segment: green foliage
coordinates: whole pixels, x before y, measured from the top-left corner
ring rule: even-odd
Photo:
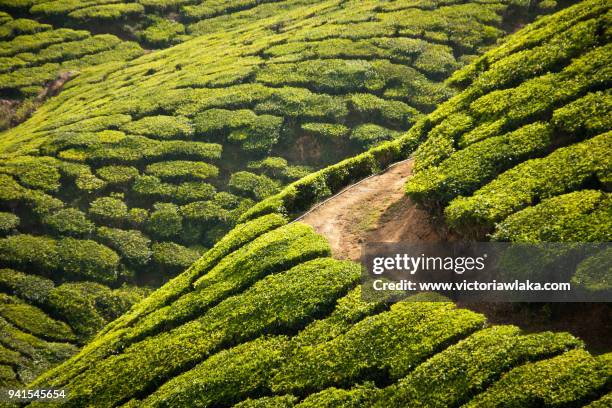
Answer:
[[[66,208],[57,211],[43,218],[43,222],[51,228],[56,233],[64,235],[68,235],[79,236],[91,233],[95,229],[95,224],[88,219],[84,213],[76,209],[70,208]]]
[[[19,35],[32,34],[39,32],[44,31],[51,29],[51,25],[47,24],[41,24],[36,21],[22,18],[18,18],[1,24],[0,29],[0,38],[4,41],[11,39]]]
[[[164,47],[178,42],[181,39],[176,37],[185,33],[185,28],[181,23],[167,19],[158,19],[139,34],[141,39],[145,42],[154,46],[160,47]],[[148,4],[142,4],[146,6]],[[143,3],[149,2],[147,1]]]
[[[21,269],[28,270],[32,269],[47,273],[57,269],[60,265],[60,258],[57,249],[57,242],[53,239],[48,237],[23,234],[0,239],[0,261],[4,264]]]
[[[491,137],[479,143],[473,144],[457,152],[442,162],[437,166],[433,166],[421,171],[411,179],[407,187],[407,193],[413,198],[421,202],[428,200],[445,204],[457,196],[464,196],[474,192],[477,188],[492,180],[495,176],[519,162],[529,158],[535,157],[545,152],[553,142],[552,137],[552,130],[550,126],[540,122],[536,122],[504,135]]]
[[[284,273],[268,276],[240,295],[228,298],[213,308],[207,313],[191,323],[175,329],[175,333],[162,334],[155,336],[129,348],[122,361],[108,361],[95,368],[84,382],[72,387],[72,398],[90,398],[95,395],[97,401],[115,401],[134,392],[134,387],[139,388],[170,371],[195,359],[184,353],[174,354],[175,348],[187,346],[199,352],[199,358],[211,354],[216,347],[224,342],[245,339],[271,329],[291,328],[311,319],[312,313],[325,308],[332,304],[334,299],[346,291],[359,278],[359,268],[351,263],[329,260],[315,261],[300,265]],[[88,382],[92,383],[96,375],[96,371],[108,373],[107,369],[112,371],[113,384],[101,391],[103,395],[96,393],[96,388],[87,390],[84,386]],[[147,361],[149,369],[143,371],[141,364],[133,365],[137,361]],[[183,338],[181,342],[175,342],[169,334],[176,334]],[[138,382],[134,381],[135,377],[131,373],[135,370],[139,371]],[[164,357],[175,354],[175,358],[169,360]],[[150,356],[143,360],[142,355]]]
[[[150,240],[137,230],[126,230],[104,227],[100,227],[97,232],[97,235],[111,248],[115,250],[124,258],[129,262],[140,265],[147,264],[151,257]]]
[[[285,396],[264,397],[256,399],[247,399],[233,406],[236,408],[292,408],[297,400],[297,397],[290,395],[283,395]]]
[[[0,172],[13,175],[25,186],[43,190],[49,192],[53,192],[58,190],[60,186],[60,173],[57,168],[57,162],[53,159],[48,157],[40,158],[29,156],[24,156],[4,161],[0,167]]]
[[[514,213],[498,224],[492,238],[496,240],[522,242],[608,242],[611,238],[610,233],[612,226],[612,221],[609,216],[612,206],[612,199],[609,193],[593,190],[582,190],[547,199],[536,205]]]
[[[11,324],[3,318],[0,318],[0,339],[3,344],[10,345],[11,350],[16,354],[20,355],[19,362],[13,366],[18,375],[21,382],[30,382],[41,373],[53,366],[75,354],[77,350],[76,346],[67,343],[59,342],[50,342],[40,339],[33,335],[20,330]]]
[[[605,395],[596,401],[595,401],[585,406],[588,408],[604,408],[608,406],[612,403],[612,392],[609,392],[609,393]]]
[[[68,41],[74,41],[86,38],[89,34],[85,31],[79,30],[77,31],[69,29],[56,29],[28,35],[23,35],[7,42],[3,42],[0,46],[0,56],[10,56],[25,52],[31,51],[50,45]]]
[[[91,202],[89,209],[89,214],[101,222],[115,224],[120,223],[126,219],[128,214],[128,209],[126,204],[120,199],[112,197],[100,197]]]
[[[384,141],[391,140],[399,135],[398,132],[373,124],[364,124],[355,128],[349,137],[354,140],[366,148],[374,146]]]
[[[292,0],[278,2],[153,0],[125,3],[97,0],[1,1],[7,8],[33,20],[18,20],[0,12],[0,79],[2,95],[20,102],[0,126],[21,124],[0,137],[0,200],[3,208],[20,216],[19,231],[27,235],[19,241],[0,240],[1,264],[52,278],[61,285],[53,288],[53,308],[48,303],[47,281],[11,276],[18,283],[1,288],[69,323],[81,344],[130,305],[128,292],[141,293],[133,286],[115,290],[86,281],[94,280],[114,287],[119,283],[156,285],[180,272],[203,251],[199,245],[214,246],[200,261],[143,304],[105,328],[77,359],[46,376],[60,382],[95,382],[76,391],[100,389],[114,370],[100,368],[96,375],[88,376],[104,360],[127,361],[124,352],[129,349],[132,367],[162,367],[142,382],[134,371],[127,370],[126,393],[111,402],[112,388],[97,401],[76,393],[74,405],[137,404],[177,374],[205,362],[208,356],[269,333],[293,334],[308,326],[300,341],[328,340],[345,332],[358,320],[381,309],[356,306],[351,318],[334,317],[311,326],[307,322],[326,315],[335,299],[348,288],[330,290],[318,303],[283,327],[273,323],[286,309],[263,310],[281,289],[278,284],[249,313],[269,312],[257,327],[246,324],[247,331],[222,332],[210,320],[202,323],[210,332],[191,333],[197,345],[185,352],[191,338],[173,339],[186,323],[202,318],[224,302],[234,299],[232,312],[244,306],[235,299],[259,280],[330,252],[326,244],[310,232],[287,228],[254,244],[249,241],[286,222],[277,214],[237,227],[225,240],[222,236],[241,217],[247,220],[268,212],[295,215],[348,185],[406,156],[441,118],[439,113],[420,123],[416,120],[456,93],[442,82],[459,66],[495,43],[505,32],[533,19],[537,6],[520,3],[443,2],[319,2]],[[581,57],[583,47],[595,50],[606,42],[606,24],[592,22],[604,7],[591,0],[589,14],[570,24],[537,24],[546,40],[523,41],[519,48],[527,51],[554,37],[549,31],[567,32],[566,43],[555,41],[556,53],[532,53],[519,70],[522,74],[551,72],[549,81],[561,83],[556,88],[545,82],[500,95],[514,100],[509,107],[504,100],[456,100],[471,107],[467,130],[442,143],[452,151],[488,137],[505,134],[533,121],[554,117],[555,133],[571,126],[566,118],[584,111],[592,113],[574,124],[590,138],[605,126],[606,106],[593,99],[565,114],[554,112],[592,92],[605,92],[600,53],[589,59]],[[378,393],[366,387],[342,391],[330,389],[311,401],[360,401],[361,394]],[[160,360],[138,357],[142,345],[151,356],[158,352],[150,338],[162,335],[173,345]],[[23,361],[40,361],[40,368],[26,368],[36,375],[68,354],[50,352]],[[518,112],[535,95],[552,95],[551,101],[532,111]],[[399,138],[332,167],[327,166],[384,139]],[[272,394],[269,388],[254,388],[246,381],[240,399]],[[480,123],[486,101],[501,112],[489,123]],[[78,31],[33,23],[34,19],[88,30]],[[510,89],[521,81],[507,81],[504,73],[497,89]],[[30,381],[33,375],[10,369],[20,381]],[[373,374],[367,371],[353,382],[366,385]],[[217,383],[220,395],[230,395],[233,387]],[[149,48],[146,54],[136,43],[122,40],[132,37]],[[288,292],[283,305],[292,309],[294,298]],[[162,51],[150,49],[180,43],[185,43]],[[281,191],[259,205],[253,201]],[[37,290],[23,291],[27,279]],[[483,131],[463,138],[473,127]],[[87,211],[95,230],[80,211]],[[573,72],[563,69],[573,59]],[[325,168],[309,177],[310,169]],[[56,347],[42,342],[44,351]],[[300,179],[282,191],[283,184]],[[295,284],[294,292],[301,292],[302,284]],[[240,367],[230,359],[226,367]],[[240,251],[245,244],[253,253]]]
[[[123,184],[129,182],[139,175],[138,169],[133,167],[125,166],[105,166],[105,167],[98,168],[96,172],[98,176],[109,183],[114,184]]]
[[[595,291],[610,290],[612,287],[612,267],[611,260],[612,250],[608,249],[604,249],[598,253],[586,259],[579,264],[573,277],[572,278],[572,284],[577,285],[591,291]]]
[[[216,190],[214,186],[210,184],[203,182],[193,181],[191,182],[184,182],[178,185],[175,193],[174,198],[180,202],[188,202],[202,200],[206,200],[212,198],[215,194]]]
[[[55,320],[50,317],[37,307],[29,305],[11,296],[0,294],[0,316],[21,330],[47,340],[54,341],[74,341],[75,337],[70,328],[66,323]]]
[[[431,115],[425,141],[416,152],[416,175],[408,181],[407,191],[411,198],[437,212],[443,210],[450,225],[461,233],[481,238],[495,228],[493,239],[539,241],[595,241],[608,239],[604,230],[610,224],[605,209],[597,212],[589,202],[589,193],[575,195],[567,194],[576,190],[591,189],[607,190],[609,163],[605,151],[609,150],[610,108],[606,68],[602,64],[611,54],[605,29],[607,25],[606,8],[599,2],[587,4],[581,3],[553,16],[544,18],[512,36],[501,46],[488,52],[452,77],[449,82],[468,86],[463,92]]]
[[[241,143],[243,149],[247,151],[264,152],[269,152],[278,141],[283,123],[283,119],[279,117],[270,115],[261,115],[256,117],[245,127],[233,131],[228,135],[228,140]]]
[[[612,128],[612,96],[609,91],[590,93],[583,97],[578,99],[555,111],[553,115],[552,122],[555,126],[564,132],[572,134],[583,133],[594,135],[604,132]]]
[[[556,354],[581,345],[579,341],[568,334],[555,334],[548,332],[526,335],[520,335],[519,329],[513,326],[495,326],[476,333],[441,352],[419,366],[412,372],[397,383],[385,389],[379,397],[380,401],[376,406],[446,407],[465,403],[474,395],[486,390],[488,385],[496,381],[499,376],[513,367],[529,361],[536,361],[541,358]]]
[[[0,234],[4,234],[8,233],[12,231],[19,225],[20,221],[19,217],[11,213],[5,212],[0,212]]]
[[[214,166],[210,164],[202,162],[180,161],[165,161],[151,164],[146,167],[146,173],[165,179],[182,179],[187,178],[202,179],[206,179],[218,176],[218,169]]]
[[[238,194],[246,195],[255,199],[260,200],[269,196],[278,191],[279,187],[278,183],[266,176],[262,175],[258,175],[245,171],[238,172],[231,175],[228,185],[230,189]]]
[[[452,339],[475,330],[484,323],[483,317],[467,310],[454,309],[454,305],[442,302],[406,302],[394,304],[389,312],[366,318],[356,324],[346,333],[327,342],[322,342],[314,346],[296,350],[292,358],[273,379],[273,390],[287,392],[320,389],[333,384],[342,385],[351,384],[364,373],[383,369],[392,378],[399,379],[408,373],[412,367],[444,347]]]
[[[72,238],[65,238],[57,242],[57,253],[61,261],[60,266],[63,271],[69,276],[79,277],[100,282],[112,282],[116,280],[118,276],[119,256],[109,248],[94,241],[90,240],[79,240]]]
[[[474,193],[471,197],[454,199],[447,208],[445,213],[450,224],[459,228],[463,225],[481,225],[490,226],[494,223],[502,220],[511,214],[528,206],[536,199],[546,199],[578,188],[595,174],[603,174],[604,169],[610,169],[611,134],[607,133],[577,144],[557,150],[545,158],[529,160],[503,173],[497,178]]]
[[[350,107],[367,121],[376,121],[380,123],[406,127],[412,125],[421,115],[417,110],[399,101],[389,101],[371,94],[355,94],[350,96]]]
[[[175,236],[181,231],[182,223],[182,217],[177,206],[171,203],[156,203],[147,224],[147,229],[155,236],[163,238]]]
[[[307,132],[315,135],[321,137],[326,138],[331,140],[340,139],[344,137],[349,133],[349,129],[345,126],[341,124],[318,123],[316,122],[306,122],[301,125],[301,129]]]
[[[136,121],[124,124],[121,129],[127,133],[142,135],[152,137],[158,139],[163,139],[186,138],[192,135],[194,131],[190,122],[187,118],[180,116],[166,116],[160,115],[158,116],[148,116]]]
[[[83,340],[88,339],[107,323],[113,320],[128,310],[132,304],[136,303],[144,297],[146,290],[136,288],[124,287],[117,289],[110,289],[106,286],[92,282],[78,282],[76,283],[65,283],[53,289],[49,294],[45,304],[57,314],[62,316],[79,336]]]
[[[196,251],[172,242],[157,242],[152,245],[152,260],[159,265],[173,272],[184,270],[193,263],[200,257],[200,253]]]
[[[240,397],[246,395],[259,389],[267,383],[272,371],[282,360],[285,349],[288,343],[286,338],[281,337],[261,338],[256,340],[216,354],[186,373],[178,376],[166,383],[144,401],[142,407],[170,407],[179,405],[210,406],[220,402],[231,403],[240,401]]]
[[[584,350],[573,350],[559,356],[539,362],[529,363],[514,369],[501,378],[498,382],[476,397],[465,406],[469,407],[482,406],[498,407],[503,406],[525,406],[539,402],[550,406],[576,403],[602,390],[610,377],[610,368],[609,355],[603,355],[599,357],[592,357]]]
[[[127,15],[141,14],[144,12],[144,8],[141,4],[135,3],[119,3],[117,4],[112,4],[88,7],[70,12],[67,16],[79,20],[85,20],[85,21],[94,19],[99,20],[115,20],[119,18],[129,16]]]
[[[151,199],[156,198],[166,198],[171,199],[176,193],[176,186],[172,184],[162,182],[158,177],[145,175],[136,176],[132,187],[133,191],[139,195],[147,196]]]
[[[378,390],[371,382],[364,385],[356,386],[348,390],[331,387],[317,393],[312,394],[295,406],[301,408],[330,407],[356,408],[370,405],[374,399]]]
[[[11,269],[0,269],[0,286],[3,290],[8,292],[19,298],[36,305],[44,305],[49,294],[55,286],[51,280],[34,275],[27,274]]]

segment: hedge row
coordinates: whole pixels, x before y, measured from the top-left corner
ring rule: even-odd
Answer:
[[[22,331],[29,333],[39,338],[50,341],[67,342],[74,342],[76,338],[70,327],[66,323],[53,319],[37,307],[28,304],[12,296],[0,293],[0,316]]]
[[[460,98],[467,98],[470,105],[454,115],[446,117],[444,121],[434,128],[428,138],[419,148],[414,156],[419,164],[416,169],[421,170],[433,165],[437,165],[455,153],[457,140],[460,140],[461,147],[477,142],[487,137],[499,135],[505,131],[514,129],[539,118],[546,118],[559,107],[581,97],[585,93],[595,88],[606,86],[607,81],[604,67],[601,62],[610,52],[610,46],[604,46],[593,49],[587,48],[583,55],[575,59],[559,73],[552,73],[526,80],[515,87],[491,92],[479,97],[479,90],[470,88]],[[587,109],[578,105],[574,109],[588,112],[589,110],[597,115],[592,122],[590,116],[583,113],[578,116],[578,121],[587,126],[597,126],[597,121],[606,121],[609,108],[599,107],[595,99],[591,98],[580,102],[589,105]],[[565,111],[561,110],[553,123],[557,124],[561,133],[569,129],[561,123]]]
[[[116,289],[110,289],[106,286],[91,282],[84,282],[64,283],[57,286],[49,279],[9,269],[0,269],[0,289],[24,301],[32,307],[36,306],[48,314],[54,316],[60,316],[70,327],[77,336],[79,343],[84,342],[106,324],[116,318],[129,309],[131,305],[143,298],[148,290],[129,287],[123,287]],[[39,336],[44,338],[45,334],[41,332]]]
[[[49,342],[38,338],[17,328],[0,316],[0,342],[10,348],[10,352],[1,349],[4,361],[8,358],[19,379],[19,383],[26,383],[32,381],[43,372],[72,356],[78,351],[77,347],[71,344],[60,342]]]
[[[578,349],[550,359],[539,362],[529,363],[514,369],[502,377],[499,381],[468,403],[465,407],[488,406],[492,407],[509,406],[527,406],[539,403],[547,406],[579,404],[589,400],[601,393],[609,383],[611,370],[611,354],[606,354],[596,357],[591,356],[588,352]]]
[[[446,407],[451,406],[459,406],[467,402],[474,396],[484,391],[504,373],[515,366],[559,354],[576,347],[581,347],[582,343],[568,334],[562,333],[557,334],[548,332],[525,335],[521,335],[519,328],[512,326],[494,326],[478,332],[437,354],[419,366],[415,370],[392,386],[385,388],[376,406]]]
[[[227,255],[263,234],[282,225],[286,222],[280,215],[269,215],[238,226],[220,240],[218,244],[207,252],[184,273],[171,280],[161,288],[136,305],[129,311],[105,327],[100,333],[97,339],[89,343],[69,369],[63,366],[59,368],[57,372],[49,372],[39,380],[44,381],[54,377],[55,385],[86,369],[97,359],[106,357],[128,336],[133,337],[127,329],[158,309],[162,312],[172,309],[165,307],[183,295],[189,293],[192,283],[197,277],[206,273]]]
[[[579,189],[591,180],[605,177],[605,172],[612,168],[609,152],[612,147],[612,136],[609,132],[589,140],[567,147],[558,149],[545,158],[528,160],[503,173],[490,183],[475,192],[472,196],[453,200],[444,212],[450,225],[457,228],[468,225],[479,225],[489,228],[513,213],[530,205],[536,200],[541,200],[574,190]]]
[[[547,151],[553,142],[553,136],[551,126],[541,121],[522,127],[515,131],[503,135],[490,137],[479,143],[473,144],[457,152],[435,167],[431,167],[421,171],[411,178],[406,190],[407,194],[419,202],[430,202],[446,204],[454,198],[471,194],[479,187],[492,180],[495,176],[513,166],[518,162],[535,157]]]
[[[58,94],[41,104],[27,121],[3,134],[0,145],[3,156],[21,159],[0,185],[1,209],[14,211],[22,222],[10,234],[52,235],[55,241],[94,239],[117,254],[117,280],[140,285],[157,285],[174,275],[222,237],[254,203],[313,169],[318,169],[357,152],[409,129],[419,117],[455,93],[442,82],[452,71],[504,35],[503,16],[512,10],[508,4],[487,5],[447,3],[434,7],[399,2],[395,8],[376,2],[342,2],[332,7],[328,3],[297,0],[260,4],[198,21],[182,21],[181,10],[188,4],[171,0],[116,4],[103,1],[53,0],[44,4],[23,0],[18,12],[68,22],[73,26],[111,32],[143,41],[191,41],[164,51],[153,51],[133,60],[141,51],[137,44],[121,41],[106,50],[60,61],[53,59],[73,52],[55,46],[70,42],[74,47],[86,40],[93,46],[92,34],[84,31],[82,42],[35,33],[38,46],[33,47],[34,38],[20,35],[9,42],[16,54],[33,53],[24,59],[35,60],[42,49],[53,46],[45,55],[55,61],[46,67],[22,66],[33,71],[14,75],[32,95],[39,93],[41,81],[54,80],[58,70],[82,70],[65,84],[55,83],[48,92]],[[417,131],[350,161],[296,183],[289,193],[280,193],[285,211],[293,215],[345,186],[408,155],[429,125],[420,123]],[[76,364],[61,368],[61,378],[66,378],[125,346],[162,330],[165,324],[178,327],[201,305],[187,306],[190,298],[212,296],[211,292],[196,291],[175,305],[176,314],[170,313],[173,301],[192,291],[191,279],[177,281],[179,289],[152,302],[169,307],[154,317],[140,321],[151,309],[131,315],[139,332],[120,325],[116,333],[112,328],[88,349]],[[180,162],[209,163],[219,169],[204,182],[193,180]],[[270,210],[255,207],[248,218],[279,209],[275,203]],[[141,4],[160,16],[137,15]],[[299,59],[304,44],[318,53]],[[284,55],[272,56],[272,48],[287,45]],[[73,266],[88,269],[87,259],[79,259]],[[269,162],[269,157],[285,160],[287,165]],[[363,58],[364,52],[374,47],[378,52]],[[338,123],[335,128],[306,125]],[[233,292],[229,289],[206,308]],[[535,13],[529,13],[518,20],[529,21]],[[365,76],[368,80],[365,87],[356,81]],[[343,134],[332,140],[323,134]],[[467,42],[463,47],[450,34]],[[91,279],[81,274],[68,279]],[[4,67],[17,62],[2,59]],[[57,271],[59,281],[68,278]]]
[[[332,385],[348,386],[365,374],[376,377],[398,379],[404,376],[413,367],[441,349],[451,342],[481,327],[484,322],[483,317],[467,310],[455,310],[452,304],[440,302],[409,302],[393,304],[390,311],[366,318],[356,324],[344,334],[325,342],[296,349],[291,359],[273,379],[272,388],[275,392],[294,392],[303,393],[307,391],[319,390]]]
[[[612,201],[609,193],[596,190],[582,190],[546,199],[534,206],[526,208],[511,215],[495,226],[495,231],[492,235],[493,239],[503,241],[534,242],[609,242],[612,238],[611,233],[612,221],[609,216],[612,206]]]
[[[267,332],[280,332],[302,326],[313,319],[313,315],[329,307],[337,297],[343,294],[355,283],[359,276],[359,269],[352,264],[326,259],[312,261],[298,266],[284,273],[268,276],[243,293],[226,299],[199,318],[167,332],[147,338],[126,348],[120,356],[103,360],[81,375],[79,381],[66,383],[71,390],[67,403],[86,403],[95,401],[97,406],[107,406],[128,398],[165,378],[170,374],[200,361],[225,345],[236,344]],[[104,384],[99,382],[100,378],[105,378]]]
[[[109,248],[90,240],[82,240],[71,238],[65,238],[58,240],[49,237],[21,234],[0,239],[0,263],[22,269],[34,269],[40,274],[51,276],[58,271],[64,273],[66,278],[83,278],[103,282],[114,282],[118,276],[119,256]]]

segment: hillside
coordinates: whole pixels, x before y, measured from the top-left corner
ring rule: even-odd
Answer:
[[[315,32],[314,37],[305,40],[344,38],[345,41],[323,41],[322,46],[287,49],[277,48],[269,55],[285,62],[292,62],[291,54],[301,53],[303,58],[308,55],[326,58],[373,59],[399,57],[397,62],[413,66],[438,81],[481,47],[492,43],[506,32],[530,20],[534,15],[555,10],[556,2],[545,1],[532,4],[507,1],[374,1],[361,4],[347,13],[350,2],[306,0],[241,0],[237,1],[159,0],[122,1],[114,0],[1,0],[0,5],[0,66],[0,112],[7,117],[0,122],[0,130],[22,122],[48,97],[58,92],[65,82],[77,75],[84,68],[114,61],[127,61],[143,54],[153,48],[165,48],[197,37],[230,31],[241,31],[245,27],[258,25],[266,31],[291,33],[292,29],[285,29],[292,21],[311,20],[311,13],[319,14],[320,21],[326,23],[325,15],[331,15],[330,33]],[[330,48],[351,48],[346,40],[361,40],[357,54],[340,52],[337,56]],[[422,42],[370,41],[378,37],[406,37],[426,40]],[[353,35],[341,34],[342,25],[359,23]],[[395,24],[394,19],[415,21],[407,30],[403,23]],[[285,42],[287,36],[275,36],[269,43]],[[234,72],[235,81],[240,82],[240,74]],[[425,55],[418,61],[414,60],[421,53]],[[343,14],[335,22],[333,15]],[[394,51],[397,46],[401,55],[396,55]],[[370,27],[375,28],[375,32],[367,33]],[[478,10],[475,5],[486,3]],[[256,65],[252,59],[248,66]],[[231,44],[232,36],[226,38]]]
[[[610,90],[612,75],[609,61],[612,54],[610,12],[594,8],[579,17],[568,15],[554,27],[538,27],[537,23],[513,37],[502,46],[475,60],[472,65],[454,73],[448,82],[466,87],[465,91],[444,105],[430,117],[422,132],[424,141],[415,152],[415,176],[409,179],[406,188],[409,197],[434,213],[450,228],[467,238],[520,242],[612,242],[612,94]],[[596,291],[612,289],[612,270],[608,251],[604,250],[583,261],[571,279],[574,284]]]
[[[8,126],[26,120],[0,134],[0,291],[4,294],[0,313],[5,359],[2,378],[9,383],[26,382],[75,351],[108,322],[116,318],[149,291],[186,269],[234,226],[241,215],[259,201],[306,174],[400,135],[456,91],[442,81],[506,35],[548,8],[508,1],[393,1],[291,1],[249,5],[193,19],[193,39],[180,37],[180,44],[162,50],[144,51],[148,44],[125,34],[123,17],[102,17],[110,9],[139,8],[139,3],[61,1],[35,2],[6,0],[2,3],[0,96],[9,111]],[[73,13],[92,14],[80,23]]]
[[[543,63],[522,71],[515,64],[510,71],[481,69],[497,55],[533,56],[538,63],[562,48],[575,50],[556,59],[567,83],[579,85],[592,80],[599,88],[583,88],[584,92],[606,90],[610,73],[605,64],[609,59],[609,5],[602,1],[588,0],[528,26],[453,78],[471,78],[464,91],[421,120],[403,136],[302,178],[245,212],[238,224],[193,265],[102,330],[78,355],[38,378],[32,386],[65,387],[71,391],[65,406],[171,407],[176,406],[227,407],[375,407],[443,407],[454,406],[481,407],[609,407],[612,378],[612,354],[593,355],[584,350],[583,342],[566,333],[524,333],[515,326],[489,325],[484,316],[444,301],[428,302],[429,297],[393,304],[363,302],[358,285],[361,265],[332,258],[328,242],[302,222],[287,223],[288,219],[361,179],[415,153],[419,168],[414,180],[426,169],[422,158],[437,121],[483,90],[476,85],[494,73],[519,73],[536,79],[554,74]],[[589,45],[563,37],[585,26],[592,29],[594,41]],[[607,132],[583,141],[595,141],[580,157],[598,157],[597,143],[607,143]],[[496,104],[482,104],[482,116],[494,115]],[[579,127],[564,134],[569,139],[586,133]],[[514,103],[510,106],[527,110],[533,105]],[[554,89],[570,93],[572,88],[558,85]],[[602,167],[586,167],[596,176]],[[523,86],[510,80],[506,85]],[[494,101],[506,101],[495,94]]]

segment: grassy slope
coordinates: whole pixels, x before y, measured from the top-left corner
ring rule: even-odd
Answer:
[[[582,342],[565,333],[523,334],[513,326],[488,327],[483,316],[445,302],[405,302],[392,305],[365,303],[359,295],[359,265],[329,258],[329,247],[310,228],[300,223],[286,225],[282,213],[297,211],[352,180],[345,169],[361,169],[364,174],[381,164],[407,154],[430,121],[446,111],[451,102],[421,122],[409,135],[305,178],[246,214],[248,221],[236,227],[194,265],[108,326],[74,358],[41,376],[34,385],[70,388],[71,396],[66,406],[230,406],[237,403],[239,407],[402,406],[446,407],[451,406],[580,406],[604,404],[611,385],[612,365],[611,354],[594,357],[582,349]],[[568,16],[579,18],[581,11],[594,9],[598,2],[590,1],[540,23],[540,27],[559,27]]]
[[[91,37],[86,31],[78,34],[87,38],[68,47],[60,35],[54,45],[42,46],[53,27],[21,20],[18,31],[5,14],[6,56],[26,51],[33,64],[77,62],[94,55],[96,64],[65,84],[60,94],[46,101],[25,123],[0,134],[0,267],[0,289],[9,296],[0,312],[6,326],[19,331],[1,343],[15,350],[16,337],[24,333],[42,341],[38,355],[18,350],[19,360],[3,371],[8,382],[27,381],[47,367],[46,362],[30,373],[35,361],[58,362],[143,295],[135,286],[157,285],[182,271],[236,224],[242,213],[262,198],[316,168],[363,150],[376,143],[395,138],[455,92],[441,81],[514,27],[502,18],[511,13],[514,25],[534,16],[524,7],[501,2],[441,2],[437,8],[431,2],[398,1],[275,2],[282,14],[256,8],[223,15],[192,41],[126,61],[134,56],[109,55],[81,45]],[[43,337],[33,318],[18,328],[10,316],[17,307],[27,316],[43,316],[57,330],[63,352],[45,351],[56,346]],[[29,75],[11,67],[1,83]],[[26,3],[10,9],[14,16],[27,15]],[[126,45],[106,35],[105,41]]]

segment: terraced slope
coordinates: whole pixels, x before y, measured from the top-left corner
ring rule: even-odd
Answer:
[[[79,70],[89,66],[94,66],[114,61],[127,61],[145,53],[137,43],[123,40],[111,34],[103,34],[93,35],[86,29],[59,28],[27,18],[15,18],[7,12],[0,11],[0,131],[24,121],[46,99],[60,92],[65,82],[77,75]]]
[[[131,304],[140,292],[133,287],[157,286],[185,269],[236,224],[237,219],[257,201],[278,191],[285,184],[323,166],[399,135],[455,92],[441,81],[533,14],[511,2],[448,2],[420,4],[409,1],[318,1],[305,4],[294,2],[282,13],[243,19],[241,13],[226,14],[216,30],[166,50],[156,51],[126,62],[122,46],[140,52],[136,44],[128,45],[107,34],[91,35],[86,32],[4,17],[9,70],[0,84],[9,95],[24,95],[52,77],[54,71],[94,60],[105,63],[80,69],[80,74],[64,84],[60,93],[41,105],[29,120],[0,134],[0,267],[4,268],[0,289],[14,301],[30,305],[33,314],[45,314],[51,321],[68,325],[78,345]],[[26,60],[38,67],[53,61],[39,82],[13,84],[8,78],[28,77]],[[13,286],[14,275],[34,289],[28,295]],[[33,5],[31,10],[61,6],[56,1]],[[109,52],[90,44],[117,44]],[[34,326],[22,329],[36,337],[39,330]],[[12,7],[14,18],[24,12]],[[11,348],[13,339],[2,343]]]
[[[556,26],[533,25],[498,48],[477,59],[472,65],[455,73],[448,82],[468,87],[465,91],[431,116],[424,133],[426,140],[415,153],[415,176],[406,184],[409,196],[431,208],[442,209],[449,226],[480,237],[490,232],[492,239],[518,241],[608,241],[612,238],[610,182],[612,167],[612,96],[610,89],[612,74],[608,61],[612,55],[610,10],[603,2],[593,7],[574,14],[568,10],[561,13]]]
[[[514,326],[487,327],[484,316],[445,302],[404,302],[391,305],[363,302],[359,289],[360,264],[329,258],[329,245],[308,226],[300,223],[286,224],[281,215],[268,214],[235,228],[185,273],[177,277],[106,328],[74,358],[39,378],[32,386],[67,387],[71,394],[63,406],[136,406],[140,407],[207,406],[382,406],[506,406],[582,406],[603,396],[609,389],[612,376],[612,354],[593,357],[582,349],[582,342],[568,334],[547,332],[526,335]]]
[[[67,27],[88,27],[96,32],[113,33],[125,38],[138,41],[146,47],[161,48],[187,40],[196,36],[234,28],[305,6],[315,4],[317,0],[234,0],[230,1],[216,0],[131,0],[125,1],[111,0],[1,0],[0,6],[21,15]],[[431,10],[441,5],[450,5],[466,3],[460,0],[430,1],[412,0],[403,1],[371,2],[380,7],[378,11],[408,9]],[[550,12],[557,7],[556,2],[539,1],[529,6],[531,11]],[[519,15],[528,12],[524,4],[518,2],[512,11]],[[496,1],[480,1],[475,3],[488,4]]]
[[[324,197],[394,161],[411,154],[431,119],[425,119],[406,135],[299,180],[244,214],[240,223],[184,273],[175,278],[105,328],[78,355],[38,378],[32,386],[67,387],[71,393],[64,406],[169,407],[173,406],[304,407],[474,406],[479,407],[514,406],[529,407],[606,406],[612,384],[612,353],[594,356],[583,349],[582,342],[568,334],[551,332],[525,334],[513,326],[488,326],[482,315],[446,302],[410,301],[393,304],[363,302],[358,285],[361,265],[331,258],[329,245],[306,224],[289,223],[283,214],[299,213]],[[604,14],[607,7],[601,2],[589,1],[539,23],[539,27],[557,27],[570,16],[577,18],[586,11]]]
[[[560,13],[554,26],[535,24],[513,37],[502,46],[477,59],[472,65],[455,73],[448,82],[465,86],[466,90],[430,116],[423,135],[426,139],[415,152],[415,175],[407,182],[407,193],[414,200],[437,213],[442,212],[447,225],[470,238],[488,237],[494,240],[524,242],[612,242],[612,95],[611,91],[612,73],[609,62],[612,56],[610,6],[602,2],[580,12],[575,8]],[[611,289],[610,251],[604,251],[583,262],[572,278],[573,283],[595,290]]]
[[[4,108],[10,112],[17,110],[2,128],[18,123],[37,106],[42,86],[57,78],[61,83],[84,67],[112,61],[127,61],[143,53],[137,42],[144,48],[165,48],[199,36],[236,30],[271,18],[265,29],[283,33],[292,20],[303,20],[306,13],[325,14],[335,8],[344,8],[343,2],[330,2],[322,9],[306,10],[311,7],[324,2],[315,0],[242,0],[238,1],[164,0],[119,1],[115,0],[1,0],[0,9],[0,40],[7,42],[5,49],[0,49],[0,97],[5,97],[12,106]],[[414,57],[424,51],[417,66],[439,77],[447,74],[464,54],[472,54],[483,45],[493,43],[502,33],[497,29],[510,30],[539,14],[549,12],[559,7],[555,2],[543,1],[528,5],[505,0],[487,1],[448,0],[444,1],[383,1],[368,2],[343,13],[345,17],[331,21],[329,36],[318,31],[319,38],[333,39],[343,30],[342,25],[357,23],[355,35],[339,37],[363,39],[356,55],[349,53],[343,57],[356,58],[389,58],[390,51],[399,46],[399,53]],[[344,42],[326,42],[316,47],[302,46],[302,58],[311,59],[313,54],[335,56],[332,48],[352,48]],[[420,38],[440,47],[423,46],[420,42],[407,44],[385,41],[371,44],[366,39],[387,36]],[[274,56],[284,56],[287,63],[300,49],[274,49]],[[412,28],[406,29],[401,23],[396,26],[392,19],[413,21]],[[501,25],[492,11],[509,18]],[[399,62],[406,63],[406,55],[397,55]],[[449,46],[456,50],[448,55],[449,49],[441,46]],[[288,19],[284,17],[293,12],[298,13]],[[70,43],[62,49],[59,42]],[[369,35],[369,27],[377,27]]]

